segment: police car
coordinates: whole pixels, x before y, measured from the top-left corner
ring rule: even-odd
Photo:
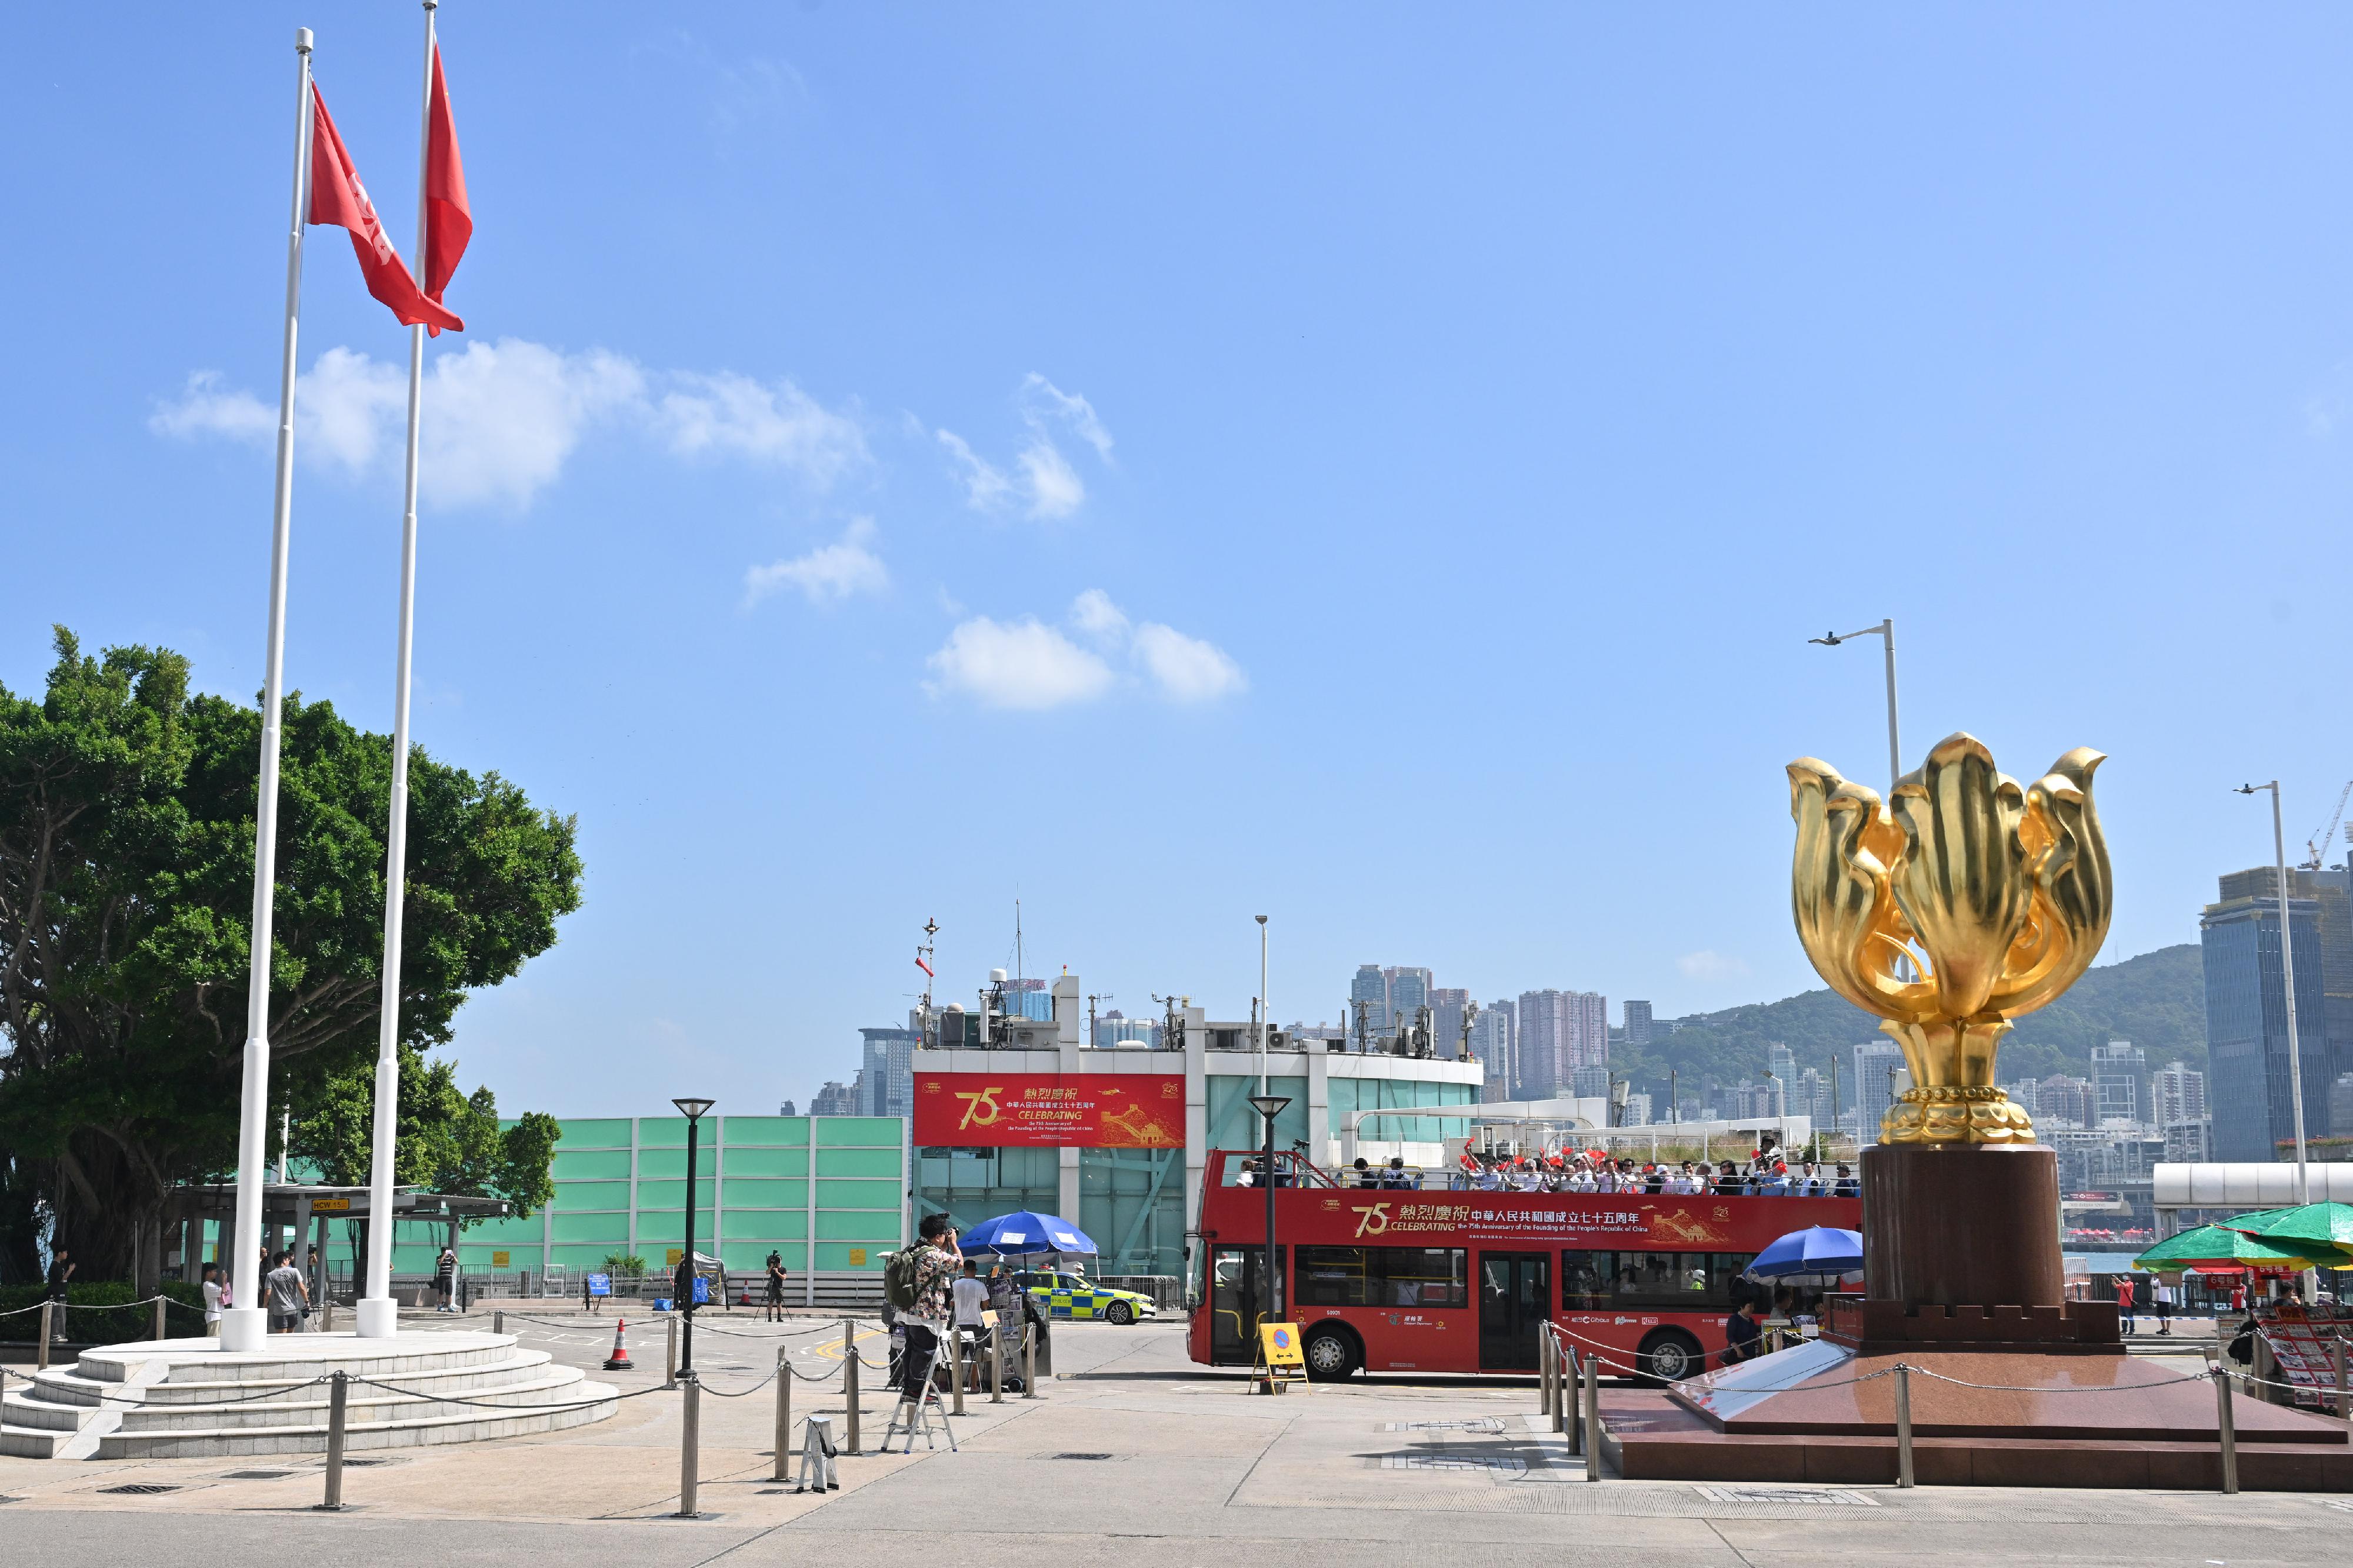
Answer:
[[[1102,1321],[1126,1326],[1154,1314],[1155,1307],[1151,1298],[1135,1292],[1098,1286],[1075,1274],[1023,1272],[1016,1277],[1038,1310],[1051,1320]]]

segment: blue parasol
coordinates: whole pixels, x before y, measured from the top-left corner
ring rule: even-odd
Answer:
[[[1841,1277],[1862,1269],[1862,1236],[1856,1231],[1815,1226],[1780,1237],[1757,1254],[1742,1277],[1749,1279],[1834,1283]]]
[[[1019,1211],[981,1222],[959,1235],[958,1246],[961,1253],[1018,1256],[1050,1254],[1098,1254],[1095,1243],[1073,1224],[1058,1216],[1029,1211]]]

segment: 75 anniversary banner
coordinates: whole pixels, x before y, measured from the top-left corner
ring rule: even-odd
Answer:
[[[1182,1074],[1008,1075],[917,1071],[913,1077],[913,1142],[922,1146],[976,1147],[1027,1146],[1135,1148],[1182,1147],[1186,1127]]]

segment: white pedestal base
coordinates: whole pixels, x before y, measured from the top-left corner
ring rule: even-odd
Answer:
[[[218,1342],[222,1351],[247,1352],[260,1350],[267,1338],[267,1314],[262,1308],[232,1308],[223,1310],[218,1325]]]
[[[397,1302],[392,1298],[361,1298],[356,1304],[356,1336],[363,1339],[389,1339],[397,1336]]]

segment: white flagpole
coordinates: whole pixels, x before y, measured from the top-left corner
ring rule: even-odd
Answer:
[[[259,1350],[267,1333],[259,1268],[269,1107],[269,1027],[273,942],[275,856],[278,817],[284,628],[290,537],[299,303],[313,124],[310,68],[312,36],[309,28],[298,28],[298,124],[288,257],[265,678],[263,693],[248,1027],[244,1051],[236,1204],[230,1273],[234,1307],[224,1310],[218,1328],[220,1348],[227,1351]]]
[[[419,323],[410,328],[406,483],[398,606],[393,770],[388,823],[384,952],[372,1146],[366,1295],[358,1304],[356,1331],[361,1337],[391,1338],[397,1333],[397,1308],[391,1295],[390,1276],[394,1226],[393,1199],[398,1090],[398,1029],[405,887],[421,383],[426,329]],[[425,25],[423,106],[420,131],[417,247],[413,254],[419,286],[423,285],[427,239],[427,189],[437,0],[423,0]]]

